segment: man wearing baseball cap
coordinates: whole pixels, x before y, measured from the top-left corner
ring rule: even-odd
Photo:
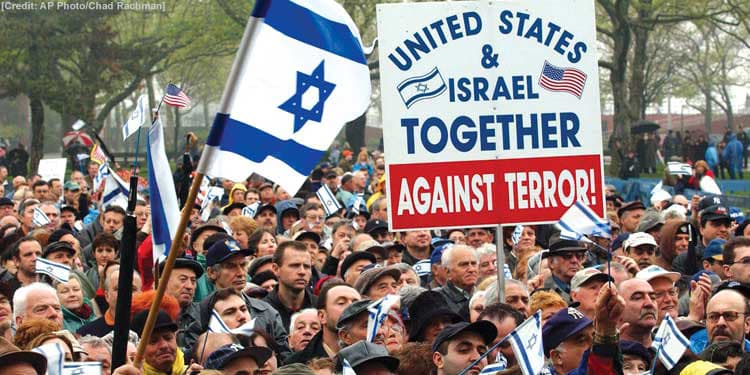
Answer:
[[[679,254],[673,261],[673,270],[685,274],[692,274],[698,271],[700,267],[704,250],[713,239],[720,238],[729,241],[729,230],[732,220],[729,215],[728,208],[721,204],[715,204],[702,209],[698,212],[699,222],[699,230],[700,238],[694,249],[695,263],[698,267],[694,269],[689,269],[689,264],[688,257],[690,251]],[[701,199],[700,208],[709,197]],[[711,197],[710,203],[714,201],[713,199],[720,199],[717,197]]]
[[[220,347],[211,353],[206,360],[205,369],[221,370],[223,374],[229,375],[254,374],[256,370],[262,368],[265,363],[273,354],[272,350],[266,347],[259,346],[257,347],[245,347],[235,343],[226,345]]]
[[[644,280],[650,284],[654,291],[655,301],[658,308],[658,325],[662,320],[667,314],[676,320],[678,316],[678,308],[679,290],[676,286],[676,282],[680,279],[681,275],[676,272],[670,272],[656,265],[652,265],[643,269],[636,274],[636,279]]]
[[[395,374],[400,362],[397,358],[390,356],[383,346],[364,341],[360,341],[343,349],[337,354],[337,371],[342,371],[344,359],[351,366],[355,373],[359,375],[380,375]]]
[[[543,342],[543,347],[546,357],[550,359],[549,366],[553,374],[566,374],[579,366],[583,353],[591,347],[594,332],[593,321],[575,308],[569,307],[560,310],[549,318],[542,328]]]
[[[589,319],[594,319],[596,311],[596,299],[603,285],[608,281],[614,281],[611,277],[595,268],[589,267],[577,272],[571,282],[571,300],[580,304],[576,308]]]
[[[223,240],[218,241],[211,246],[206,254],[207,278],[213,285],[215,289],[226,288],[232,288],[238,291],[242,291],[246,285],[248,260],[247,257],[253,252],[249,249],[240,249],[239,245],[232,239],[227,238]]]
[[[635,233],[645,212],[645,206],[639,201],[634,201],[626,204],[619,208],[617,212],[623,232],[628,233]]]
[[[629,257],[635,261],[640,269],[643,269],[655,263],[655,258],[657,246],[658,246],[653,236],[647,233],[641,232],[637,232],[631,234],[625,242],[623,247],[625,255]]]
[[[336,325],[340,344],[342,348],[348,346],[352,345],[358,341],[367,339],[367,330],[369,315],[368,306],[374,302],[371,300],[365,299],[351,303],[341,314]],[[374,343],[385,347],[385,325],[380,325],[373,340]]]
[[[0,218],[11,215],[14,213],[14,202],[10,199],[6,197],[1,197],[0,200]]]
[[[448,326],[437,336],[432,344],[432,360],[437,369],[437,375],[456,375],[480,357],[486,351],[497,335],[497,330],[491,322],[481,320],[474,323],[461,322]],[[487,359],[483,358],[465,374],[476,375],[487,365]]]
[[[720,238],[716,238],[709,243],[703,253],[702,269],[713,272],[723,280],[725,280],[726,276],[723,269],[723,254],[722,254],[724,246],[727,241]]]

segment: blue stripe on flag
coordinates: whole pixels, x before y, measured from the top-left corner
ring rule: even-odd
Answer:
[[[226,114],[217,113],[208,138],[205,144],[217,147],[222,150],[237,154],[256,163],[260,163],[268,157],[272,156],[282,161],[302,175],[308,175],[324,155],[324,151],[309,148],[292,140],[281,140],[259,129],[231,118]],[[247,146],[252,140],[253,147]]]
[[[577,202],[575,203],[584,214],[587,218],[588,218],[600,228],[605,229],[607,233],[610,233],[610,229],[609,226],[601,222],[601,219],[592,214],[589,207],[585,205],[579,201],[575,201]]]
[[[522,357],[522,366],[526,369],[525,374],[533,374],[533,369],[529,360],[526,350],[520,350]],[[515,341],[518,348],[524,348],[524,344],[516,331],[511,332],[511,339]]]
[[[147,146],[148,173],[150,202],[152,214],[152,242],[154,246],[163,245],[164,247],[162,254],[166,255],[171,246],[171,238],[165,210],[161,200],[161,195],[157,181],[157,177],[154,173],[153,156],[151,152],[151,148]],[[150,146],[151,141],[150,134],[147,138]],[[158,261],[156,258],[154,262]]]
[[[260,15],[265,14],[264,23],[279,32],[289,37],[339,56],[361,64],[367,64],[360,42],[345,24],[330,20],[319,15],[304,7],[287,0],[272,0],[269,5],[262,3],[257,13]]]
[[[128,192],[118,187],[118,189],[114,190],[108,194],[104,196],[103,197],[102,202],[105,203],[110,201],[119,195],[123,195],[128,196]]]

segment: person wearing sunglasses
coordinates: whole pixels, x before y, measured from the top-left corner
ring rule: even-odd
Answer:
[[[543,287],[554,291],[560,295],[568,305],[572,302],[570,294],[571,288],[571,282],[576,273],[584,268],[584,264],[586,257],[587,247],[581,242],[569,240],[559,240],[555,242],[551,242],[549,251],[542,253],[542,258],[548,258],[548,264],[551,271],[551,276],[544,281]]]
[[[624,254],[636,262],[640,270],[644,269],[655,263],[657,244],[653,236],[644,232],[637,232],[630,235],[624,243]]]

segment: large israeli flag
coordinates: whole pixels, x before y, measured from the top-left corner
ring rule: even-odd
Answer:
[[[117,205],[127,210],[129,189],[127,184],[114,172],[110,172],[106,177],[104,190],[102,195],[100,212],[103,212],[110,205]]]
[[[370,104],[371,88],[368,68],[358,30],[351,18],[341,6],[332,0],[258,0],[249,21],[222,98],[221,106],[208,137],[197,171],[212,177],[221,177],[236,181],[245,180],[253,171],[276,182],[292,195],[296,193],[310,172],[323,156],[325,151],[345,123],[362,115]]]
[[[672,318],[667,313],[659,327],[653,341],[652,346],[656,351],[658,357],[668,370],[671,370],[683,355],[685,351],[690,345],[689,341],[681,332]]]
[[[545,364],[542,340],[541,311],[537,311],[534,315],[522,323],[511,333],[510,338],[512,348],[518,362],[524,375],[538,375]]]
[[[161,122],[158,118],[151,126],[148,136],[149,145],[147,152],[149,191],[151,210],[153,251],[154,261],[158,262],[166,258],[177,229],[180,219],[180,212],[171,170],[167,157],[164,144],[163,129]]]
[[[584,235],[592,235],[609,238],[611,233],[608,221],[600,218],[586,205],[578,201],[570,207],[561,218],[557,225],[561,232],[561,238],[582,241],[586,241]]]
[[[122,132],[123,140],[125,140],[137,131],[142,126],[149,114],[149,106],[148,95],[142,94],[137,101],[134,109],[127,121],[122,127]]]

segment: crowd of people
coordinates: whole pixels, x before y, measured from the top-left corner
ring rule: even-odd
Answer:
[[[748,161],[750,138],[741,125],[736,132],[727,131],[722,138],[717,140],[708,137],[699,131],[686,130],[684,135],[679,131],[669,130],[662,136],[654,132],[650,132],[634,135],[631,148],[626,148],[621,139],[614,135],[610,138],[609,150],[612,156],[618,158],[619,171],[615,172],[622,178],[636,178],[642,173],[655,173],[658,163],[664,164],[668,162],[682,162],[695,165],[699,162],[706,163],[712,178],[729,179],[743,179],[743,170],[748,169]]]
[[[0,337],[0,374],[44,374],[49,358],[32,350],[57,342],[64,350],[64,362],[99,362],[103,374],[337,374],[350,367],[357,374],[436,374],[440,375],[475,374],[494,364],[498,374],[522,374],[521,362],[507,337],[524,321],[540,310],[546,374],[641,374],[654,367],[655,374],[699,374],[750,373],[750,340],[750,222],[741,215],[732,215],[720,196],[655,195],[650,202],[625,202],[611,186],[606,187],[606,205],[611,234],[592,235],[587,242],[564,239],[554,225],[503,227],[504,264],[498,264],[494,228],[477,227],[389,232],[389,202],[385,188],[385,157],[381,151],[351,150],[344,146],[316,168],[296,196],[256,174],[243,181],[212,180],[212,184],[223,187],[223,197],[210,204],[184,201],[196,160],[189,152],[183,155],[175,179],[179,198],[192,209],[184,244],[168,279],[158,281],[164,265],[154,261],[148,190],[141,191],[135,208],[137,256],[132,286],[131,330],[125,366],[111,369],[113,332],[117,308],[120,244],[126,211],[118,205],[102,206],[93,187],[98,165],[90,165],[86,174],[74,170],[66,181],[41,179],[40,175],[8,177],[8,169],[0,165]],[[655,356],[654,333],[668,315],[691,344],[669,371]],[[157,282],[168,283],[152,334],[146,344],[142,369],[132,364]],[[388,296],[399,296],[375,332],[369,332],[370,306]],[[60,281],[36,272],[39,258],[71,267],[68,281]],[[325,184],[343,208],[328,213],[315,192]],[[34,216],[40,209],[50,221],[40,226]],[[504,291],[498,291],[498,267],[505,274]]]

